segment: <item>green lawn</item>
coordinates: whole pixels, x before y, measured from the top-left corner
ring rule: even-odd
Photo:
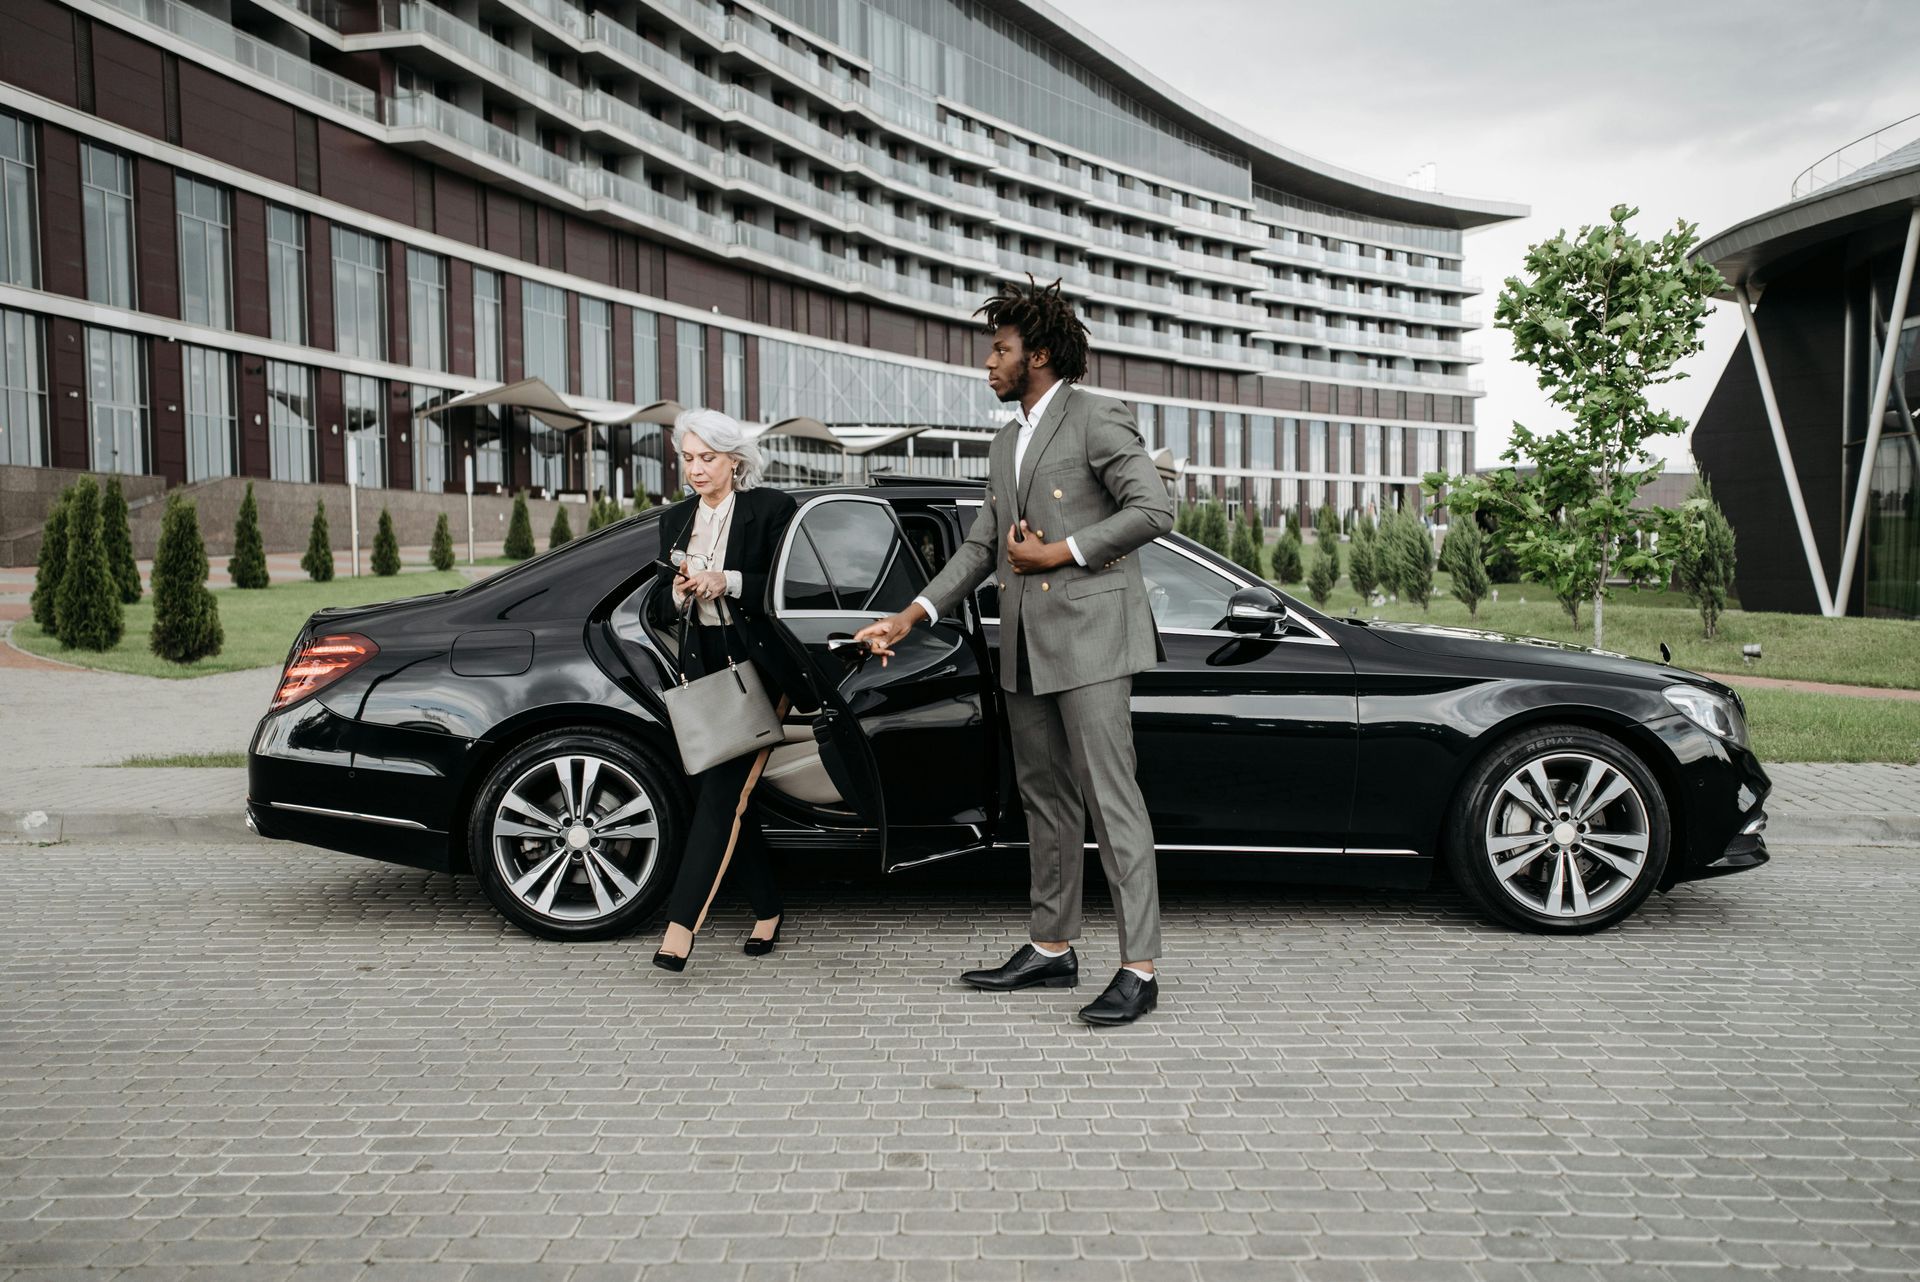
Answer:
[[[120,764],[126,767],[167,768],[227,768],[246,767],[248,755],[244,752],[214,752],[210,753],[163,755],[144,755],[132,757]]]
[[[1920,763],[1920,701],[1812,693],[1745,686],[1739,690],[1746,707],[1754,750],[1764,762],[1871,762]]]
[[[296,633],[312,612],[330,605],[364,604],[464,587],[468,580],[456,570],[419,572],[384,578],[376,576],[340,577],[325,584],[303,579],[277,582],[265,590],[223,589],[215,592],[226,639],[220,654],[186,665],[175,664],[153,655],[148,647],[153,615],[151,591],[138,603],[125,608],[125,631],[119,646],[104,652],[65,649],[30,620],[19,621],[12,630],[13,641],[28,652],[85,666],[135,674],[168,677],[190,677],[282,663]]]
[[[1920,688],[1920,621],[1857,618],[1829,619],[1818,616],[1729,610],[1722,615],[1715,640],[1702,640],[1699,618],[1683,594],[1621,590],[1605,606],[1605,649],[1657,661],[1661,641],[1670,645],[1675,665],[1694,670],[1896,688]],[[1477,618],[1470,619],[1465,607],[1446,594],[1447,575],[1436,574],[1435,597],[1427,610],[1405,603],[1366,607],[1344,577],[1323,610],[1344,616],[1352,606],[1363,617],[1474,626],[1591,645],[1593,626],[1585,608],[1576,628],[1546,591],[1535,584],[1501,584],[1499,602],[1481,601]],[[1743,663],[1741,646],[1752,641],[1762,644],[1763,658],[1749,667]],[[1304,585],[1290,585],[1284,590],[1311,603]]]

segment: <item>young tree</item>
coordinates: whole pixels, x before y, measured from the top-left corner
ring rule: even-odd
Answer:
[[[168,497],[153,569],[154,619],[150,640],[151,652],[175,663],[185,663],[219,653],[225,637],[214,595],[206,586],[209,568],[194,504],[176,493]]]
[[[550,529],[549,540],[549,550],[570,542],[573,537],[567,512],[566,504],[558,504],[555,518]]]
[[[1291,535],[1299,542],[1302,537],[1302,529],[1298,514],[1298,509],[1294,506],[1289,506],[1284,525],[1284,532]]]
[[[455,562],[455,553],[448,518],[446,512],[441,512],[437,518],[430,549],[430,560],[435,569],[443,571],[452,569]]]
[[[1639,210],[1623,204],[1610,209],[1608,223],[1583,227],[1572,239],[1563,232],[1527,251],[1524,276],[1508,277],[1496,307],[1496,325],[1511,331],[1516,357],[1538,370],[1537,383],[1571,420],[1566,429],[1543,435],[1515,423],[1504,470],[1455,478],[1434,472],[1423,479],[1430,491],[1446,487],[1448,507],[1457,514],[1489,509],[1499,521],[1499,536],[1528,576],[1545,584],[1575,614],[1580,599],[1592,602],[1595,646],[1604,645],[1604,606],[1610,577],[1619,573],[1636,583],[1665,576],[1673,550],[1648,536],[1671,520],[1670,512],[1633,507],[1636,494],[1661,468],[1644,448],[1647,440],[1684,433],[1685,420],[1650,408],[1647,389],[1684,376],[1675,365],[1703,347],[1699,337],[1709,299],[1725,283],[1711,263],[1690,261],[1697,227],[1682,221],[1658,240],[1645,241],[1624,226]],[[1514,468],[1524,459],[1532,470],[1523,477]]]
[[[1477,603],[1490,592],[1491,585],[1484,558],[1484,536],[1472,514],[1456,514],[1440,550],[1440,567],[1450,574],[1450,594],[1468,607],[1470,617],[1477,617]]]
[[[1250,561],[1241,563],[1257,575],[1264,575],[1266,540],[1264,528],[1254,508],[1249,505],[1243,508],[1242,521],[1247,532],[1252,557]]]
[[[1363,518],[1355,523],[1348,558],[1347,573],[1350,584],[1364,601],[1369,599],[1379,582],[1377,566],[1377,540],[1374,527],[1371,522]]]
[[[253,486],[249,481],[238,513],[234,535],[234,550],[230,559],[229,570],[233,583],[241,589],[263,589],[269,586],[269,578]]]
[[[1381,585],[1402,599],[1428,608],[1433,583],[1432,548],[1431,537],[1424,525],[1410,510],[1402,509],[1383,519],[1377,537],[1374,563]]]
[[[90,477],[83,477],[75,483],[67,507],[67,544],[64,573],[59,584],[56,602],[56,634],[64,647],[103,651],[117,645],[123,633],[124,621],[119,586],[112,577],[100,531],[99,485]]]
[[[532,534],[526,495],[524,491],[516,494],[502,553],[511,559],[522,560],[532,557],[536,551]]]
[[[1337,510],[1330,501],[1320,506],[1315,515],[1314,528],[1318,539],[1337,543],[1341,533],[1341,521]]]
[[[1676,541],[1675,566],[1679,585],[1693,602],[1701,615],[1705,640],[1715,638],[1719,614],[1725,609],[1736,566],[1734,531],[1712,494],[1709,480],[1701,475],[1689,493],[1668,536]]]
[[[1324,606],[1337,585],[1340,575],[1340,554],[1338,542],[1330,537],[1323,542],[1318,542],[1313,550],[1306,580],[1309,592],[1316,604]]]
[[[319,582],[331,581],[334,576],[334,563],[330,545],[330,536],[324,501],[318,501],[310,533],[309,546],[302,559],[301,566],[308,573],[311,580]]]
[[[632,509],[634,514],[642,513],[650,509],[653,505],[649,495],[643,487],[634,494]]]
[[[43,526],[42,541],[39,552],[35,585],[30,596],[30,611],[32,619],[47,635],[56,635],[58,594],[67,566],[69,509],[74,489],[70,484],[59,493]]]
[[[101,505],[101,524],[110,573],[116,584],[123,604],[137,603],[143,595],[141,580],[131,543],[129,511],[118,476],[108,477]]]
[[[397,540],[389,510],[383,506],[380,515],[370,560],[371,569],[375,575],[384,577],[396,575],[400,572],[401,564]]]
[[[1302,545],[1298,532],[1286,531],[1274,544],[1272,550],[1272,579],[1284,585],[1297,584],[1303,578]]]

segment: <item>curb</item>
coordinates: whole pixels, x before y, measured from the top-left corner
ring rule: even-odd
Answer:
[[[203,814],[165,814],[131,811],[75,812],[54,814],[44,811],[12,812],[0,817],[0,844],[48,844],[77,840],[126,841],[146,840],[265,844],[271,841],[248,828],[243,804],[228,810]],[[1863,815],[1846,812],[1800,812],[1771,816],[1764,834],[1770,844],[1787,847],[1920,847],[1920,815]]]

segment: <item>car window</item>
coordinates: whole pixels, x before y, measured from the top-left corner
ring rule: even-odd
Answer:
[[[1137,554],[1157,628],[1208,629],[1222,628],[1227,615],[1229,599],[1242,585],[1162,543],[1154,542],[1140,548]]]
[[[781,610],[828,610],[880,614],[903,610],[926,585],[926,575],[908,545],[889,505],[882,503],[839,498],[810,505],[795,519],[781,583],[780,606]]]

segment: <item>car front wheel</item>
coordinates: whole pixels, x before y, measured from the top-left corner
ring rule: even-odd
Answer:
[[[682,838],[683,803],[673,777],[639,744],[625,736],[597,729],[545,732],[507,753],[490,771],[469,817],[470,864],[491,902],[508,919],[537,937],[567,940],[605,939],[630,932],[657,907],[672,882]]]
[[[1543,726],[1522,731],[1505,740],[1470,772],[1454,803],[1449,825],[1448,856],[1456,880],[1485,916],[1501,923],[1540,933],[1580,934],[1607,928],[1631,914],[1658,884],[1669,855],[1670,818],[1662,789],[1640,758],[1616,739],[1580,726]]]

